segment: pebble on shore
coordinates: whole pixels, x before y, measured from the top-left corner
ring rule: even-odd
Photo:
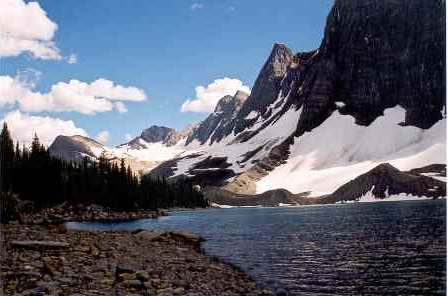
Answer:
[[[260,289],[248,275],[232,266],[204,254],[200,250],[201,238],[193,234],[181,232],[154,232],[145,230],[133,232],[91,232],[67,230],[60,226],[49,226],[7,224],[1,226],[2,233],[1,278],[3,295],[157,295],[161,296],[176,295],[272,295],[271,291]]]

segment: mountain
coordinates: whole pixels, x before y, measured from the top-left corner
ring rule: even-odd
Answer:
[[[142,131],[141,135],[133,139],[129,142],[121,145],[119,147],[127,146],[128,148],[135,149],[145,149],[147,144],[156,143],[160,143],[168,147],[172,146],[177,144],[180,140],[188,138],[196,129],[196,125],[189,125],[182,130],[178,132],[174,129],[162,126],[153,125],[149,128]]]
[[[106,148],[104,145],[90,138],[78,135],[72,136],[67,136],[59,135],[53,142],[48,149],[50,154],[67,160],[74,161],[79,161],[86,157],[93,159],[97,159]]]
[[[197,125],[180,132],[162,126],[152,126],[131,141],[115,148],[104,148],[111,159],[125,158],[139,167],[140,171],[156,177],[187,178],[200,185],[213,201],[237,205],[296,203],[300,204],[343,201],[339,195],[344,195],[347,200],[355,200],[367,195],[382,199],[387,194],[408,194],[431,196],[439,192],[441,171],[446,165],[445,151],[446,147],[445,20],[445,0],[336,0],[328,16],[322,41],[318,49],[295,53],[284,44],[276,43],[261,69],[250,94],[240,92],[220,98],[214,111],[204,120]],[[84,145],[54,142],[56,152],[65,157],[88,155],[94,157],[99,148],[89,142]],[[423,171],[437,167],[439,173]],[[414,182],[418,188],[409,188]]]
[[[421,174],[410,172],[402,172],[388,163],[381,164],[368,172],[343,185],[330,195],[323,198],[321,202],[326,203],[331,203],[343,201],[357,201],[381,199],[389,199],[399,197],[422,197],[437,198],[446,196],[446,182]]]
[[[320,47],[314,51],[294,53],[283,44],[275,44],[260,72],[249,96],[241,101],[229,96],[222,98],[214,111],[187,140],[184,154],[162,164],[150,172],[154,175],[173,178],[186,177],[203,186],[219,186],[228,192],[239,194],[253,194],[283,188],[295,194],[308,191],[312,197],[331,194],[342,185],[383,163],[389,163],[400,170],[405,171],[435,163],[445,164],[446,131],[445,62],[445,1],[435,0],[336,0],[329,14]]]
[[[164,161],[168,160],[181,154],[185,151],[183,144],[187,138],[192,134],[196,127],[195,125],[190,125],[178,132],[173,129],[161,126],[152,126],[142,132],[140,136],[135,138],[129,142],[114,148],[108,147],[92,139],[82,136],[58,136],[50,146],[49,151],[51,155],[63,158],[72,161],[80,161],[86,156],[96,161],[102,153],[111,161],[116,161],[125,160],[126,165],[130,165],[133,170],[142,174],[146,173]]]

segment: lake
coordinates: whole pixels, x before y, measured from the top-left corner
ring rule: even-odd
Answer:
[[[133,230],[139,228],[188,230],[206,238],[203,248],[207,254],[214,255],[238,266],[251,275],[260,285],[273,289],[284,288],[292,295],[445,295],[446,265],[446,200],[425,200],[417,201],[362,203],[337,205],[272,208],[246,208],[214,209],[174,212],[166,217],[114,224],[94,223],[67,223],[68,228],[95,230]]]

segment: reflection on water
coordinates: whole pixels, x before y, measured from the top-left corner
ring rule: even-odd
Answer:
[[[169,216],[154,220],[141,220],[127,223],[111,224],[89,223],[69,223],[68,227],[103,230],[129,230],[140,228],[186,229],[201,235],[208,240],[202,245],[207,253],[218,256],[237,265],[247,272],[262,285],[272,288],[279,287],[285,288],[293,295],[445,295],[446,261],[446,201],[418,201],[287,208],[260,208],[214,209],[173,213]]]

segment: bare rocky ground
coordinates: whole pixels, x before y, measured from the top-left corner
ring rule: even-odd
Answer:
[[[127,232],[91,232],[67,230],[61,225],[50,226],[7,224],[1,226],[2,233],[1,264],[1,282],[3,295],[158,295],[162,296],[177,295],[271,295],[270,291],[260,289],[248,275],[231,265],[226,264],[213,257],[205,255],[200,251],[201,238],[192,234],[180,232],[138,231],[133,233]]]

